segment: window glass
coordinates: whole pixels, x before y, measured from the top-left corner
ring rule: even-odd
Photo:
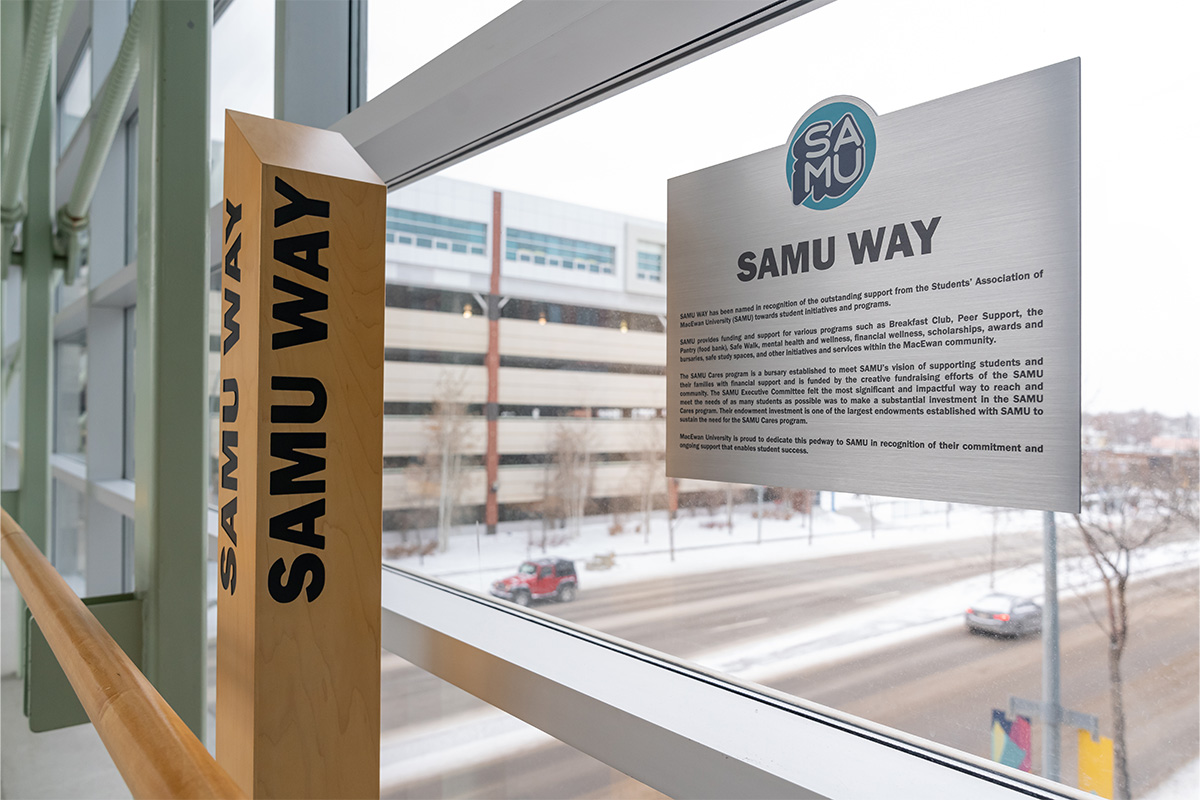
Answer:
[[[0,364],[2,379],[0,390],[3,401],[0,411],[0,447],[5,447],[7,442],[18,442],[20,438],[20,418],[22,395],[21,386],[22,372],[19,366],[19,357],[22,322],[21,308],[22,304],[22,270],[13,266],[4,280],[3,294],[0,300],[3,304],[3,317],[0,322]],[[9,466],[7,449],[0,456],[4,460],[3,490],[17,489],[17,470]]]
[[[368,100],[375,97],[514,5],[518,0],[455,0],[453,14],[447,14],[444,7],[436,3],[371,2],[367,4],[368,24],[368,60],[367,83]],[[397,46],[397,41],[403,41],[403,46]]]
[[[417,246],[428,247],[434,244],[440,249],[448,249],[456,253],[467,253],[469,248],[471,255],[484,256],[487,243],[488,224],[390,207],[387,210],[386,237],[387,243],[413,244],[415,237]]]
[[[639,241],[637,256],[637,279],[660,284],[663,280],[663,272],[665,248],[662,244],[650,242]]]
[[[87,428],[87,407],[86,398],[87,376],[87,355],[86,340],[82,332],[72,338],[58,341],[55,347],[55,453],[83,456],[86,448]]]
[[[68,284],[65,279],[65,274],[60,270],[55,273],[53,294],[55,311],[61,311],[87,295],[89,288],[89,267],[88,260],[89,250],[85,244],[82,253],[82,259],[76,279],[73,283]]]
[[[220,392],[220,373],[221,341],[224,334],[222,327],[222,316],[226,307],[221,294],[222,254],[219,250],[211,255],[214,261],[210,269],[210,282],[208,332],[209,353],[207,362],[209,395],[209,434],[210,438],[208,502],[211,507],[217,507],[220,478],[220,419],[219,410],[222,400]]]
[[[122,555],[121,570],[121,592],[133,592],[135,588],[135,523],[133,518],[121,515],[121,551]]]
[[[509,261],[531,262],[537,264],[560,265],[565,269],[573,269],[614,274],[615,246],[608,245],[523,230],[508,228],[506,234],[505,258]]]
[[[58,151],[59,157],[65,152],[78,128],[90,109],[92,99],[91,78],[92,56],[92,47],[90,39],[80,53],[78,59],[59,99]]]
[[[86,540],[86,497],[72,486],[63,481],[55,480],[53,484],[53,534],[50,548],[52,564],[80,596],[85,596]]]
[[[985,758],[1003,759],[1010,698],[1041,699],[1042,513],[825,491],[670,479],[665,471],[666,301],[644,284],[665,282],[667,252],[630,230],[665,230],[668,178],[781,144],[808,107],[833,95],[858,95],[883,114],[1079,55],[1083,58],[1085,317],[1083,333],[1085,441],[1098,452],[1085,487],[1097,525],[1136,511],[1142,527],[1159,524],[1146,502],[1195,486],[1197,376],[1177,365],[1197,361],[1194,335],[1168,321],[1193,317],[1193,303],[1178,291],[1195,283],[1166,242],[1141,238],[1138,230],[1189,229],[1182,206],[1118,207],[1105,187],[1119,141],[1110,117],[1189,94],[1182,56],[1156,51],[1170,63],[1155,66],[1110,46],[1133,32],[1162,32],[1183,51],[1195,11],[1156,9],[1134,19],[1097,16],[1085,3],[1016,3],[998,14],[943,0],[904,10],[883,1],[830,5],[391,194],[389,207],[488,225],[488,261],[434,248],[432,234],[388,249],[387,373],[384,429],[384,561],[511,600],[535,573],[526,559],[558,556],[574,562],[578,585],[529,599],[539,610]],[[1169,663],[1194,674],[1199,639],[1196,524],[1178,516],[1137,553],[1127,611],[1145,627],[1124,645],[1125,724],[1133,795],[1147,793],[1197,758],[1200,689]],[[1080,524],[1058,515],[1062,701],[1068,709],[1097,717],[1101,736],[1115,735],[1106,590],[1120,582],[1105,573]],[[484,304],[493,267],[502,277],[497,372],[490,375]],[[1080,753],[1076,729],[1066,728],[1058,780],[1075,785]],[[967,608],[996,592],[1018,602],[972,626]],[[1045,726],[1033,718],[1029,770],[1042,775]],[[1149,264],[1131,285],[1125,262],[1107,255],[1123,248]],[[579,152],[605,153],[604,167],[579,178]],[[844,59],[845,30],[858,31],[860,59]],[[1121,326],[1086,309],[1121,308]],[[1108,539],[1101,551],[1117,551],[1132,539]],[[501,220],[492,217],[492,191],[500,191]],[[490,253],[490,235],[501,231],[499,253]],[[495,453],[488,453],[489,423],[497,433]],[[489,761],[482,748],[473,758],[482,770]],[[1156,709],[1185,707],[1179,718]]]
[[[232,0],[222,11],[213,28],[210,119],[211,156],[210,189],[210,205],[223,205],[225,110],[231,109],[266,117],[274,117],[274,83],[275,67],[274,48],[275,4],[273,0]],[[219,484],[219,424],[220,316],[223,307],[220,292],[220,251],[212,253],[213,263],[210,273],[209,357],[210,473],[208,501],[216,507]]]
[[[22,334],[22,284],[22,270],[14,265],[3,279],[5,281],[3,299],[3,318],[0,322],[0,333],[2,337],[3,349],[6,355],[9,347],[19,342]]]
[[[212,34],[210,116],[210,206],[218,204],[223,196],[225,111],[230,109],[266,117],[274,117],[274,48],[275,0],[233,0],[214,22]]]
[[[138,117],[136,113],[127,122],[125,126],[126,177],[125,186],[125,264],[132,263],[137,257],[138,193]]]
[[[124,351],[123,368],[124,388],[123,421],[124,430],[123,445],[123,477],[133,481],[135,477],[136,393],[135,375],[136,353],[136,307],[128,307],[124,313]]]

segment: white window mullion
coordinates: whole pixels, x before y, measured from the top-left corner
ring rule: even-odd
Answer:
[[[947,747],[725,676],[687,662],[528,610],[522,610],[403,571],[383,569],[383,648],[672,797],[780,797],[819,798],[908,797],[985,800],[1004,798],[1084,798],[1089,795]]]

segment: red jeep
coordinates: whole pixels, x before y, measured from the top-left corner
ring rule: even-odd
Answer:
[[[560,558],[544,558],[523,562],[515,575],[494,582],[489,592],[494,596],[508,600],[526,607],[532,600],[553,599],[563,602],[572,601],[576,597],[578,585],[574,562]]]

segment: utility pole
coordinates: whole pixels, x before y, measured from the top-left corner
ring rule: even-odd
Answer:
[[[487,482],[485,501],[486,535],[496,535],[498,522],[498,468],[499,464],[498,441],[498,386],[500,357],[499,352],[499,329],[500,309],[503,304],[500,295],[502,194],[498,191],[493,191],[492,240],[492,263],[486,309],[488,322],[488,345],[485,361],[487,372],[487,394],[485,407],[486,427],[486,440],[485,463]]]
[[[1045,726],[1043,760],[1044,777],[1056,781],[1060,780],[1061,738],[1060,733],[1062,713],[1059,661],[1059,634],[1056,527],[1054,511],[1045,511],[1044,516],[1044,606],[1042,635],[1043,651],[1043,701],[1044,707],[1043,722]]]

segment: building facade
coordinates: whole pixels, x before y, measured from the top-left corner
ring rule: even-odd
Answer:
[[[388,213],[384,460],[384,529],[400,529],[423,521],[419,510],[435,507],[442,490],[439,465],[443,457],[453,459],[459,521],[484,521],[490,494],[494,494],[498,520],[540,514],[553,490],[553,462],[564,441],[575,441],[587,466],[589,510],[617,507],[638,493],[639,453],[660,445],[665,400],[665,224],[438,177],[433,177],[391,194]],[[494,273],[498,275],[500,298],[490,320],[487,296]],[[488,364],[492,347],[497,357],[494,371]],[[466,417],[451,423],[445,415]]]

